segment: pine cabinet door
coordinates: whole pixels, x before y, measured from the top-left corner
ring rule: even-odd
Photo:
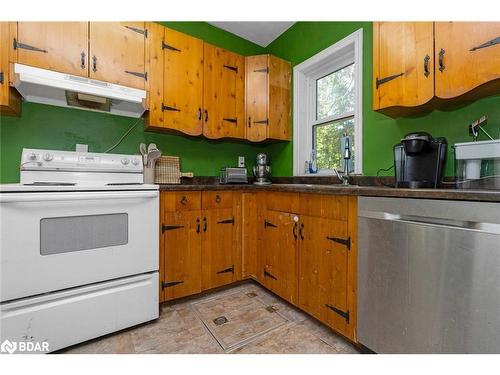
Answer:
[[[201,292],[201,211],[178,211],[174,212],[165,212],[162,220],[163,252],[163,272],[162,289],[164,296],[163,300],[169,300],[195,294]]]
[[[10,63],[15,61],[16,54],[13,49],[12,40],[17,34],[17,22],[0,22],[0,114],[5,115],[19,115],[21,111],[21,98],[18,92],[9,85],[10,78]]]
[[[235,227],[235,219],[232,207],[224,209],[211,209],[203,211],[202,228],[202,286],[203,290],[209,289],[231,283],[235,280],[235,261],[233,255],[233,248],[235,244],[235,239],[234,235]]]
[[[347,293],[348,250],[346,245],[338,242],[348,238],[346,222],[316,217],[301,216],[301,221],[299,235],[300,239],[299,254],[299,307],[340,332],[345,333],[348,322]]]
[[[256,56],[246,56],[246,113],[247,117],[246,132],[246,139],[254,142],[258,142],[267,139],[269,118],[268,113],[268,109],[269,93],[268,88],[269,64],[268,66],[269,55],[260,55]]]
[[[500,79],[500,22],[435,22],[435,48],[436,73],[435,93],[438,98],[451,98],[459,96],[488,82]],[[500,89],[500,82],[497,82],[495,93]]]
[[[290,92],[291,80],[291,67],[289,62],[278,58],[269,54],[269,87],[268,111],[269,115],[268,138],[276,140],[282,140],[289,141],[291,136],[291,115],[290,104],[291,96]]]
[[[203,134],[208,138],[214,139],[223,138],[238,138],[242,139],[245,137],[244,118],[244,78],[245,60],[243,56],[209,44],[204,42],[204,70],[203,74],[204,84],[204,92],[203,99],[204,103],[203,126]]]
[[[89,73],[91,78],[116,84],[140,89],[144,89],[146,80],[145,69],[145,22],[90,22],[90,69]]]
[[[392,107],[412,107],[421,105],[431,100],[434,94],[434,65],[433,22],[373,22],[373,109],[377,110]]]
[[[164,95],[163,99],[164,127],[194,136],[202,134],[202,128],[203,124],[202,117],[203,83],[203,42],[204,41],[165,27],[165,37],[163,46],[164,60],[164,77],[163,85]]]
[[[292,303],[296,303],[297,297],[297,241],[299,234],[299,217],[293,214],[267,210],[264,216],[264,228],[262,234],[262,243],[259,247],[259,255],[261,259],[260,263],[262,267],[260,278],[265,286],[283,298]]]
[[[18,33],[16,41],[17,58],[19,63],[22,64],[74,75],[88,77],[88,32],[89,26],[88,22],[18,22]]]

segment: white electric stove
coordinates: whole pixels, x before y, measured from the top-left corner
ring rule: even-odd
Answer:
[[[153,319],[158,318],[158,252],[159,200],[158,185],[143,185],[142,161],[140,156],[29,149],[23,149],[20,167],[20,184],[0,184],[0,342],[8,340],[17,344],[18,351],[27,346],[20,343],[48,343],[48,348],[42,352],[53,351]]]

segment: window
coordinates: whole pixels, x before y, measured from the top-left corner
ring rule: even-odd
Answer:
[[[303,175],[305,171],[305,162],[310,160],[312,150],[316,150],[318,170],[320,174],[333,174],[333,169],[344,170],[343,151],[345,147],[346,136],[348,137],[352,152],[349,167],[350,172],[362,173],[362,114],[361,109],[362,55],[362,30],[359,30],[295,67],[294,76],[294,175]]]

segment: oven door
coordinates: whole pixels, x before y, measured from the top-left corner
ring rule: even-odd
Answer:
[[[1,302],[132,275],[158,270],[158,228],[159,210],[158,191],[109,191],[103,192],[6,193],[0,195],[1,219],[0,226],[0,298]]]

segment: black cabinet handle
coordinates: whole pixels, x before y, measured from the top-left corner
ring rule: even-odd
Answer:
[[[441,48],[439,54],[439,69],[442,73],[445,70],[444,59],[445,50]]]
[[[86,55],[84,51],[82,51],[80,57],[81,55],[81,69],[85,69],[86,64],[85,63],[85,59]]]
[[[187,198],[185,197],[187,196],[182,196],[182,198],[180,202],[182,203],[180,204],[186,205],[188,202]]]
[[[248,120],[248,127],[251,128],[251,118],[249,115]]]
[[[203,219],[203,231],[206,232],[207,230],[207,220],[205,216]]]
[[[92,58],[92,68],[93,72],[96,72],[97,70],[97,58],[98,57],[94,56]]]
[[[295,222],[293,228],[293,233],[294,239],[297,239],[298,238],[297,233],[297,226],[298,226],[297,222]]]
[[[215,200],[216,203],[220,203],[221,201],[221,197],[218,195],[216,195]]]
[[[208,122],[208,110],[206,110],[204,111],[205,115],[205,122]]]
[[[424,58],[424,76],[427,77],[430,75],[429,66],[430,56],[428,55],[427,54]]]
[[[301,223],[299,232],[301,240],[304,240],[304,236],[303,232],[304,228],[304,224],[302,223]]]
[[[201,108],[198,108],[198,120],[202,120],[202,112]]]
[[[201,219],[197,218],[196,223],[196,233],[200,233],[200,220]]]

